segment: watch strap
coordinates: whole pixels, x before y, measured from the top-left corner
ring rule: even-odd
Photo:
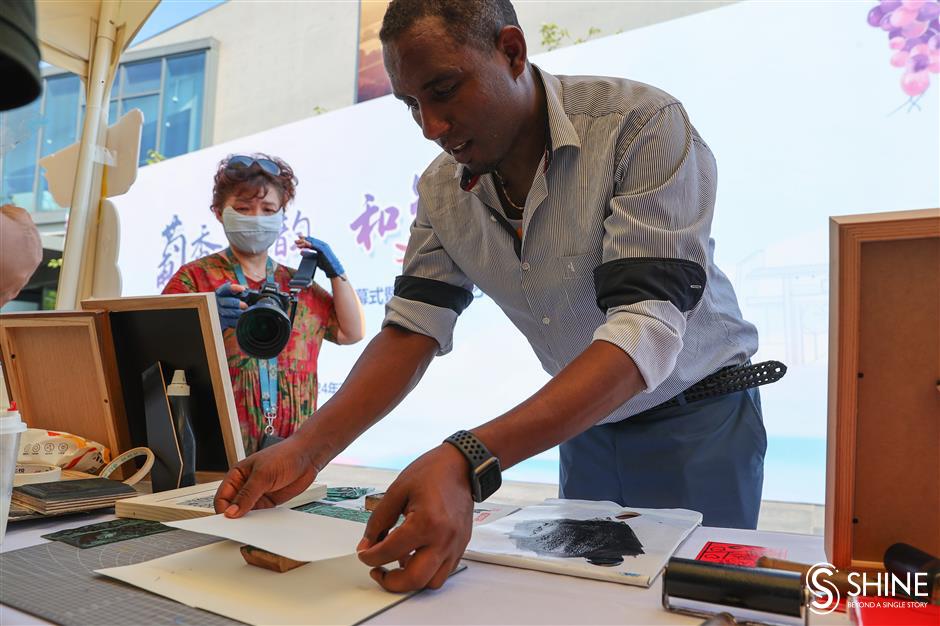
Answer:
[[[461,451],[470,463],[472,470],[476,469],[485,461],[493,456],[483,443],[474,435],[468,431],[464,430],[460,430],[445,439],[445,442],[452,444]]]
[[[469,475],[472,499],[476,502],[482,502],[498,490],[501,485],[501,473],[499,461],[476,436],[467,431],[458,431],[444,441],[457,448],[470,464],[470,470]]]

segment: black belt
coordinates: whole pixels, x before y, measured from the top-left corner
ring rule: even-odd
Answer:
[[[754,364],[748,364],[725,367],[710,375],[668,400],[642,413],[651,412],[659,409],[687,404],[701,400],[716,397],[775,382],[785,375],[787,368],[782,362],[772,360]]]

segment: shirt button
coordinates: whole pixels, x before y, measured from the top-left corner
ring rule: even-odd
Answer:
[[[496,217],[492,215],[489,216],[490,220],[490,221],[495,222],[497,221]]]
[[[550,323],[550,318],[546,316],[542,318],[542,323],[545,325],[549,325]]]
[[[529,271],[530,267],[530,265],[528,262],[524,262],[521,267],[522,267],[523,271]]]

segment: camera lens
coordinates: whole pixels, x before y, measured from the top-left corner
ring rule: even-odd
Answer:
[[[240,317],[236,327],[236,335],[238,343],[244,352],[256,358],[269,359],[277,356],[286,345],[290,337],[291,331],[291,321],[278,300],[273,297],[261,297],[258,302],[247,309]]]

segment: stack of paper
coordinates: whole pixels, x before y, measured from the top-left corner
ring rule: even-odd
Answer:
[[[133,487],[120,482],[103,478],[83,479],[31,484],[13,488],[12,502],[43,514],[48,514],[90,510],[113,506],[117,500],[138,495]]]

